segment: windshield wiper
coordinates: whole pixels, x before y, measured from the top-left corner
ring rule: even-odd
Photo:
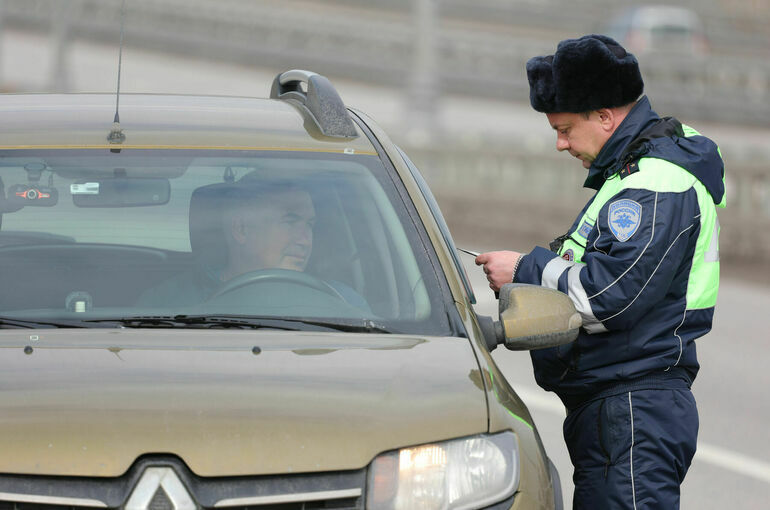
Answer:
[[[89,319],[84,322],[105,323],[116,323],[126,328],[212,328],[216,327],[235,328],[268,328],[275,329],[296,330],[296,327],[287,327],[274,321],[256,321],[225,317],[177,315],[173,316],[132,316]]]
[[[192,324],[198,323],[227,325],[232,323],[244,325],[252,325],[260,327],[275,327],[283,329],[306,330],[308,325],[316,330],[373,333],[394,333],[392,330],[370,319],[327,319],[292,317],[279,317],[226,315],[185,315],[175,316],[176,320],[185,320]]]
[[[313,318],[289,318],[254,316],[232,315],[186,315],[164,316],[143,316],[89,319],[84,322],[114,322],[129,328],[154,327],[166,328],[183,327],[201,328],[234,327],[258,329],[262,328],[295,331],[309,330],[318,331],[334,331],[376,333],[393,333],[389,329],[369,319],[346,319],[324,320]]]
[[[337,331],[371,333],[378,333],[391,334],[396,332],[389,328],[370,319],[352,319],[342,320],[338,319],[334,321],[313,319],[287,319],[287,320],[300,322],[304,324],[325,327]]]
[[[13,327],[35,329],[40,327],[63,328],[87,328],[92,326],[83,324],[82,321],[73,322],[67,321],[30,320],[5,317],[0,317],[0,327]]]

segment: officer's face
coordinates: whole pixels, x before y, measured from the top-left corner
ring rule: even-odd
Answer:
[[[292,190],[261,198],[255,204],[242,212],[242,231],[240,236],[236,236],[244,260],[249,261],[249,271],[269,268],[277,268],[303,271],[308,261],[312,248],[315,213],[312,201],[307,191]]]
[[[612,133],[607,127],[606,110],[591,111],[587,117],[580,113],[550,113],[546,115],[550,124],[557,134],[557,140],[556,147],[558,151],[567,150],[573,156],[581,160],[585,169],[589,168]]]

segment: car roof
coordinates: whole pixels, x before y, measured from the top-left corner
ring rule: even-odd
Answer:
[[[285,100],[238,97],[137,94],[121,94],[119,106],[120,127],[125,137],[120,148],[191,148],[247,150],[289,150],[377,154],[375,148],[357,126],[358,137],[351,139],[334,139],[313,131],[312,122],[300,108]],[[0,149],[45,148],[117,148],[106,139],[113,128],[116,104],[116,94],[0,94]]]

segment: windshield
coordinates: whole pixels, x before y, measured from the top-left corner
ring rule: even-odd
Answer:
[[[364,323],[371,329],[424,334],[445,334],[449,331],[440,285],[395,187],[377,156],[285,151],[126,150],[22,150],[0,151],[0,223],[0,317],[10,321],[77,323],[115,327],[111,321],[141,317],[212,317],[305,318],[323,322]]]

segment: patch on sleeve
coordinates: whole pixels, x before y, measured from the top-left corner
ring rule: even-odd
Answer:
[[[638,203],[629,199],[621,199],[610,204],[608,215],[609,228],[613,234],[619,241],[624,242],[631,238],[637,230],[641,222],[642,212],[642,206]]]
[[[593,226],[586,221],[584,221],[578,230],[578,234],[582,237],[586,239],[587,239],[593,227]]]
[[[572,249],[567,249],[561,256],[563,259],[571,262],[574,261],[574,253]]]

